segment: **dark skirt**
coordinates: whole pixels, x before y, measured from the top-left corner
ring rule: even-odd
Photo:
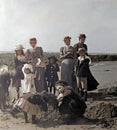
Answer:
[[[87,75],[87,83],[88,91],[91,91],[97,89],[97,87],[99,84],[97,80],[96,80],[92,74],[91,73],[88,77]]]
[[[67,58],[69,59],[65,59],[62,61],[61,68],[61,80],[64,81],[66,81],[71,87],[73,84],[73,80],[74,66],[74,59]]]

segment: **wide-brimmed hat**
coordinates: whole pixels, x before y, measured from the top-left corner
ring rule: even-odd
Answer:
[[[86,52],[86,49],[84,48],[79,48],[78,51],[78,53],[82,52]]]
[[[26,49],[22,46],[24,45],[18,44],[20,45],[16,45],[15,51],[20,50]]]

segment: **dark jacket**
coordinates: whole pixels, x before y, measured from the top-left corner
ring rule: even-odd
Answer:
[[[89,91],[97,89],[97,87],[99,84],[95,78],[93,76],[90,70],[89,65],[89,61],[91,60],[88,59],[86,59],[80,63],[78,59],[76,65],[76,75],[79,77],[87,77],[87,83],[88,91]]]
[[[91,72],[90,73],[89,64],[89,59],[86,59],[84,60],[80,63],[79,59],[78,61],[77,59],[76,68],[76,72],[77,76],[84,77],[85,77],[89,76]]]
[[[48,64],[46,68],[46,77],[48,82],[54,82],[58,81],[58,76],[57,72],[59,71],[59,67],[57,63],[53,64]]]
[[[26,62],[18,60],[17,56],[15,59],[15,64],[16,74],[16,78],[20,79],[24,79],[24,74],[23,76],[22,68],[23,66]]]

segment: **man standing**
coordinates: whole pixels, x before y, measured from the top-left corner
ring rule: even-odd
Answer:
[[[78,52],[79,48],[85,48],[86,52],[86,54],[88,49],[86,43],[85,45],[86,35],[84,34],[80,34],[79,37],[79,42],[78,43],[74,45],[74,49],[76,53],[76,59],[79,55]],[[88,54],[87,53],[87,55],[88,55]]]
[[[38,58],[40,58],[42,61],[43,57],[43,51],[42,47],[37,47],[37,39],[35,38],[31,38],[30,41],[31,48],[27,50],[26,55],[26,57],[29,63],[33,66],[33,67],[35,71],[36,63],[38,62]]]

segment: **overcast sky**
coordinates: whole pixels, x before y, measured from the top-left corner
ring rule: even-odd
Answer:
[[[29,48],[29,38],[34,37],[38,38],[38,46],[42,46],[44,51],[53,51],[51,52],[59,51],[60,47],[64,45],[63,41],[63,37],[68,35],[72,37],[71,44],[73,45],[79,41],[77,37],[80,33],[84,33],[88,36],[86,42],[88,46],[90,52],[117,53],[117,0],[0,0],[0,51],[13,51],[17,44],[23,44],[25,48]]]

